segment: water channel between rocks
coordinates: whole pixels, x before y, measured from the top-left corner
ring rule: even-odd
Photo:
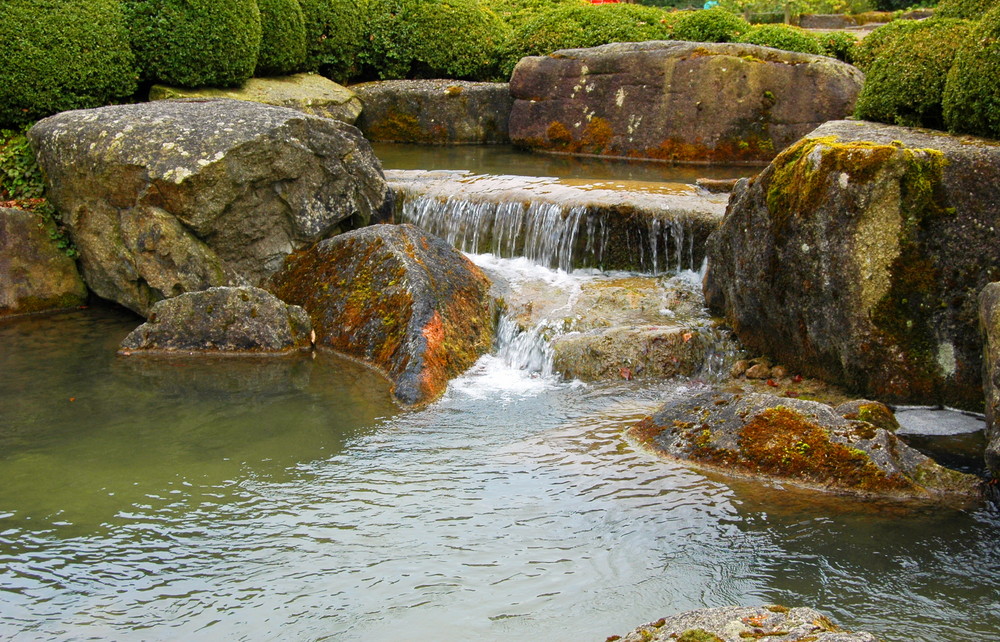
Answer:
[[[84,311],[0,321],[0,596],[0,637],[22,639],[543,640],[600,640],[652,619],[689,608],[770,602],[819,607],[848,628],[871,630],[891,642],[1000,639],[1000,518],[994,510],[858,501],[706,475],[633,451],[619,433],[673,395],[684,395],[698,381],[652,379],[583,384],[545,373],[545,344],[509,342],[450,385],[445,397],[426,409],[402,413],[392,404],[386,382],[362,366],[327,355],[290,359],[120,359],[114,349],[139,320],[122,310],[96,305]],[[560,332],[572,332],[572,309],[559,317],[560,295],[571,301],[597,281],[629,276],[588,271],[572,273],[485,255],[473,259],[540,302],[545,284],[557,291],[545,315],[564,320]],[[694,291],[694,273],[658,277],[671,292]],[[697,376],[712,376],[710,358]],[[665,307],[652,312],[664,318],[676,314]]]

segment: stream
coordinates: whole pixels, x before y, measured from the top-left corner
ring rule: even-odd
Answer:
[[[329,354],[288,358],[120,358],[114,350],[141,319],[117,307],[96,303],[85,310],[0,320],[0,638],[18,640],[490,640],[599,641],[665,615],[693,608],[762,603],[815,606],[847,629],[868,630],[890,642],[1000,640],[1000,513],[988,506],[958,507],[858,500],[709,475],[632,450],[619,433],[671,397],[685,394],[711,372],[687,380],[586,383],[562,380],[545,368],[544,344],[519,345],[513,332],[427,408],[403,412],[393,404],[386,381],[365,367]],[[539,280],[561,283],[609,278],[594,270],[572,274],[536,265]],[[517,282],[527,270],[522,262],[487,255],[473,258]]]

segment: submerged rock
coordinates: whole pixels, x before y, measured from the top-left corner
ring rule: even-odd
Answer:
[[[266,291],[255,287],[214,287],[203,291],[186,293],[153,304],[147,320],[122,341],[120,354],[178,352],[221,353],[289,353],[309,349],[311,328],[309,317],[301,307],[284,303]]]
[[[370,82],[352,86],[364,107],[357,124],[369,140],[387,142],[434,144],[493,144],[509,142],[508,123],[512,102],[508,84],[451,80],[388,80]]]
[[[149,100],[230,98],[289,108],[309,114],[335,119],[353,125],[357,120],[362,110],[361,102],[353,91],[318,74],[303,73],[287,76],[249,79],[240,88],[204,88],[192,89],[155,85],[150,89]]]
[[[28,134],[47,179],[48,192],[77,246],[84,278],[95,293],[145,315],[155,301],[182,293],[222,285],[256,284],[279,267],[284,255],[334,233],[391,215],[392,194],[387,188],[377,159],[359,132],[349,125],[289,109],[250,102],[220,99],[204,101],[166,101],[60,113],[37,123]]]
[[[984,341],[983,356],[983,382],[985,398],[987,444],[985,451],[985,459],[988,470],[995,477],[1000,478],[1000,283],[993,282],[987,285],[979,295],[980,321]]]
[[[847,418],[825,404],[756,393],[734,394],[707,389],[667,405],[629,430],[629,436],[659,454],[728,474],[786,482],[809,488],[869,496],[924,498],[939,496],[976,497],[981,486],[979,478],[942,467],[898,439],[892,432],[860,419],[859,407],[845,406]],[[873,413],[883,420],[883,407]]]
[[[271,279],[270,289],[283,300],[303,306],[311,316],[317,337],[317,345],[360,359],[386,373],[393,384],[393,395],[405,405],[431,402],[443,392],[449,379],[463,372],[491,348],[494,329],[495,304],[489,293],[490,282],[478,268],[449,244],[410,225],[376,225],[328,239],[289,259],[286,266]]]
[[[709,307],[724,317],[748,350],[768,355],[804,374],[833,382],[866,396],[898,403],[939,403],[970,410],[982,409],[982,348],[978,324],[978,293],[987,283],[1000,279],[1000,249],[995,229],[1000,216],[1000,148],[992,141],[865,122],[839,121],[824,124],[777,158],[751,181],[742,181],[732,197],[724,221],[708,242],[709,266],[704,286]]]
[[[727,607],[703,609],[685,612],[664,618],[638,627],[624,637],[614,636],[607,639],[625,642],[743,642],[759,639],[777,642],[878,642],[878,638],[867,632],[845,632],[818,611],[805,607],[790,608],[778,605],[766,605],[758,607]]]
[[[87,289],[76,267],[74,260],[58,247],[49,234],[51,226],[46,226],[39,215],[24,210],[9,208],[0,208],[0,317],[74,307],[85,303],[87,296]]]
[[[523,58],[514,70],[509,89],[515,99],[510,118],[510,137],[515,144],[538,150],[679,161],[765,161],[824,121],[849,116],[863,82],[863,74],[851,65],[824,57],[744,44],[655,41],[611,44],[593,48],[558,51],[549,56]]]

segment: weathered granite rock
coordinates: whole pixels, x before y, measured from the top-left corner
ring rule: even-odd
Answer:
[[[364,83],[351,87],[364,106],[357,125],[369,140],[387,142],[438,144],[485,144],[509,142],[508,122],[513,99],[510,95],[508,84],[451,80],[390,80]]]
[[[85,303],[87,296],[87,290],[73,260],[56,246],[40,216],[20,209],[0,208],[0,317],[73,307]]]
[[[147,321],[130,333],[122,342],[120,353],[125,355],[147,352],[176,352],[180,351],[210,353],[289,353],[310,349],[311,324],[308,315],[301,307],[284,303],[268,292],[257,287],[214,287],[202,291],[185,293],[156,303],[151,307]]]
[[[670,403],[629,430],[629,436],[661,455],[732,475],[776,480],[815,489],[871,496],[917,498],[977,496],[980,486],[979,478],[942,467],[902,442],[892,433],[860,419],[847,419],[825,404],[758,393],[736,394],[707,389]]]
[[[862,395],[893,402],[940,403],[973,410],[982,408],[982,348],[978,326],[978,293],[987,283],[1000,279],[1000,250],[995,229],[1000,216],[1000,147],[991,141],[857,121],[838,121],[825,124],[774,160],[768,168],[735,190],[721,228],[708,239],[709,269],[704,283],[710,308],[723,315],[751,352],[767,354],[803,373],[843,385]]]
[[[1000,478],[1000,283],[990,283],[982,291],[979,298],[980,312],[980,321],[983,338],[983,383],[985,396],[986,428],[987,441],[985,456],[987,468],[994,477]]]
[[[659,325],[619,326],[561,335],[552,340],[553,368],[565,378],[585,381],[642,378],[668,378],[694,375],[702,366],[714,339],[711,334],[683,326]]]
[[[28,134],[47,179],[48,192],[78,248],[83,275],[92,291],[144,315],[156,300],[217,285],[257,283],[278,268],[286,254],[339,231],[391,217],[392,195],[385,184],[380,164],[359,132],[349,125],[289,109],[250,102],[220,99],[203,101],[168,101],[65,112],[40,121]]]
[[[867,632],[845,632],[816,610],[805,607],[790,608],[778,605],[766,605],[757,607],[726,607],[694,610],[674,615],[640,626],[623,637],[615,636],[607,640],[617,639],[623,642],[742,642],[758,639],[779,642],[878,642],[878,638]]]
[[[393,383],[393,396],[406,405],[430,402],[443,392],[449,379],[463,372],[492,347],[495,305],[489,294],[489,279],[466,258],[445,242],[410,225],[375,225],[328,239],[289,259],[286,266],[271,278],[270,288],[280,299],[303,306],[311,316],[317,337],[317,346],[353,356],[383,371]]]
[[[361,102],[353,91],[318,74],[302,73],[288,76],[249,79],[240,88],[203,88],[195,89],[171,87],[164,85],[152,85],[149,94],[149,101],[170,99],[200,99],[227,98],[261,103],[294,109],[309,114],[330,118],[354,125],[362,109]]]
[[[666,41],[619,43],[587,49],[562,50],[546,57],[524,57],[515,68],[509,88],[515,99],[510,118],[510,138],[515,144],[538,150],[681,161],[721,162],[770,160],[775,154],[823,122],[850,115],[864,77],[856,68],[830,58],[735,43],[714,44]]]

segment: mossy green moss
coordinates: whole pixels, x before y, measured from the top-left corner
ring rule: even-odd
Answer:
[[[724,640],[711,632],[699,628],[697,629],[688,629],[682,632],[677,639],[677,642],[724,642]]]

